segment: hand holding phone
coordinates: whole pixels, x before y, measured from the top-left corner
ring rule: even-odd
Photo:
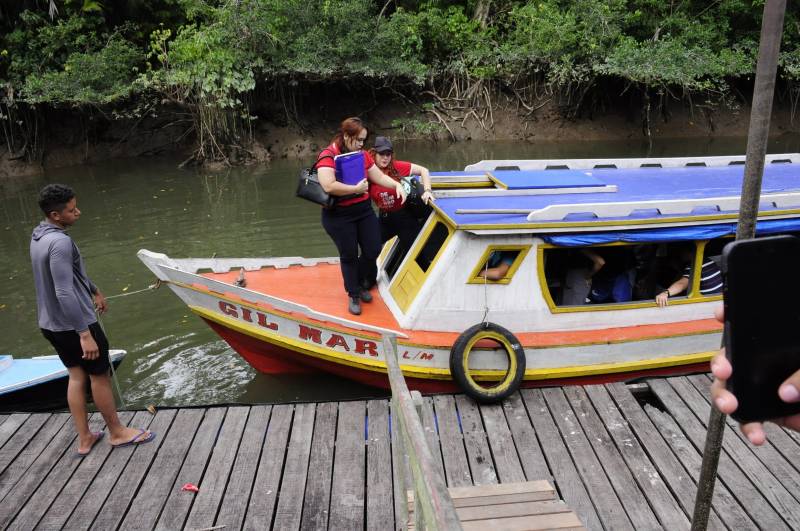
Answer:
[[[787,419],[800,416],[800,401],[795,400],[800,383],[793,380],[800,370],[800,282],[795,281],[795,273],[800,265],[800,240],[792,236],[777,236],[773,237],[734,241],[723,249],[722,267],[725,278],[724,300],[725,304],[725,352],[732,371],[726,371],[723,361],[715,358],[712,369],[716,366],[715,375],[725,381],[727,391],[735,401],[734,407],[729,409],[733,418],[745,424],[772,419]]]
[[[712,403],[723,413],[729,415],[735,411],[738,406],[738,399],[725,386],[732,373],[732,368],[723,347],[711,362],[711,372],[715,378],[711,388]],[[786,402],[796,402],[800,393],[800,371],[797,371],[779,387],[779,396]],[[756,445],[762,445],[767,438],[761,422],[749,422],[751,423],[740,424],[740,428],[750,442]],[[772,420],[774,423],[800,432],[800,414]],[[716,313],[716,317],[720,322],[724,322],[723,311],[721,307]]]

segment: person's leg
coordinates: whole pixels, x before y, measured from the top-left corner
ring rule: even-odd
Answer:
[[[401,209],[393,219],[400,244],[400,248],[403,256],[410,250],[421,228],[419,221],[407,209]]]
[[[372,211],[368,204],[368,208],[358,221],[357,226],[357,238],[361,253],[358,260],[358,271],[359,285],[367,285],[372,286],[375,284],[377,276],[377,265],[376,261],[381,249],[380,227],[377,218]]]
[[[323,211],[322,222],[324,228],[336,245],[340,258],[340,263],[345,289],[350,297],[358,297],[360,293],[358,270],[358,253],[357,224],[346,215],[340,212],[335,214]],[[341,207],[345,209],[354,207]]]
[[[68,367],[68,382],[67,397],[68,405],[78,437],[78,452],[85,452],[89,450],[94,442],[94,437],[89,429],[87,412],[86,395],[87,373],[79,366]]]
[[[85,368],[89,375],[91,385],[93,402],[102,416],[109,431],[109,442],[113,445],[125,443],[135,439],[144,441],[149,435],[149,431],[124,426],[120,421],[117,412],[109,374],[110,368],[109,343],[102,329],[98,323],[94,323],[88,327],[100,350],[100,355],[97,359],[85,364]]]

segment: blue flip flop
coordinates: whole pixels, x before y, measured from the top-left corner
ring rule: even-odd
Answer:
[[[143,439],[139,439],[147,430],[143,429],[139,429],[139,433],[132,438],[128,441],[120,444],[112,445],[115,448],[123,447],[128,446],[142,444],[152,441],[156,436],[156,432],[151,432]]]
[[[85,452],[75,451],[75,457],[81,458],[87,456],[91,452],[94,447],[105,435],[104,430],[99,432],[93,432],[92,434],[95,438],[92,444],[89,449]]]

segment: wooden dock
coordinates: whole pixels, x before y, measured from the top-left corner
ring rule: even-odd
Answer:
[[[121,413],[124,421],[156,431],[159,437],[149,444],[112,450],[104,440],[85,459],[74,458],[75,432],[67,413],[0,415],[0,529],[205,529],[223,525],[225,529],[392,529],[395,525],[393,469],[402,462],[392,453],[390,402],[384,399],[352,402],[169,409]],[[425,397],[422,422],[448,488],[547,479],[588,529],[689,529],[709,410],[706,375],[647,381],[652,394],[645,402],[623,384],[520,391],[502,405],[480,406],[461,394]],[[800,529],[800,435],[769,425],[767,446],[756,448],[747,444],[731,422],[727,428],[709,527],[713,529]],[[180,489],[186,482],[200,486],[198,494]],[[91,424],[99,429],[103,422],[95,415]]]

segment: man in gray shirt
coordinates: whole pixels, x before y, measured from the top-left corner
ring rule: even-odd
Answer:
[[[156,435],[148,430],[127,427],[121,424],[117,415],[109,374],[108,342],[95,316],[95,306],[101,314],[107,309],[105,297],[87,276],[80,251],[65,230],[77,221],[81,214],[73,190],[67,186],[52,183],[41,190],[38,203],[46,218],[32,232],[30,251],[37,297],[38,322],[43,334],[52,344],[69,373],[67,399],[79,439],[77,456],[87,455],[105,433],[89,431],[85,390],[89,378],[94,402],[104,419],[109,432],[109,441],[114,447],[150,442]]]

